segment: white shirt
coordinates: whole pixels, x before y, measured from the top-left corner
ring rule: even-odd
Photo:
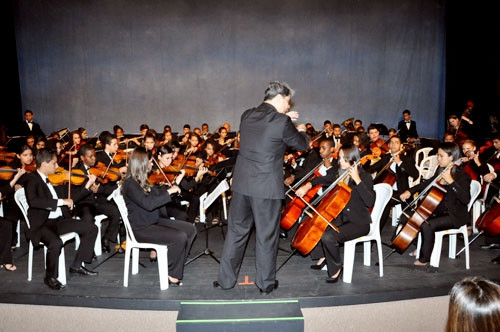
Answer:
[[[63,199],[58,198],[57,194],[54,188],[51,183],[47,181],[47,176],[46,176],[37,170],[38,173],[42,178],[45,182],[50,191],[52,195],[52,198],[57,200],[57,209],[53,211],[51,211],[49,215],[49,219],[56,219],[62,216],[62,211],[60,207],[64,205],[64,203]]]

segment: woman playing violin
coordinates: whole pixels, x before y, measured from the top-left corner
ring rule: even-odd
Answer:
[[[373,205],[375,201],[375,195],[372,178],[360,165],[353,167],[356,162],[360,160],[360,155],[357,147],[352,145],[346,145],[341,147],[338,157],[340,173],[348,172],[349,176],[343,181],[352,189],[350,200],[337,218],[331,222],[338,227],[339,233],[328,226],[321,240],[321,246],[316,246],[311,255],[317,255],[314,251],[323,250],[325,259],[318,260],[318,267],[310,266],[315,269],[321,269],[326,263],[328,270],[328,274],[327,283],[336,283],[339,279],[342,273],[342,259],[339,245],[345,242],[368,234],[371,222],[370,209]]]
[[[430,179],[426,180],[404,192],[400,196],[401,200],[406,200],[412,195],[423,190],[428,184],[439,176],[441,176],[440,184],[446,191],[444,197],[434,211],[433,216],[421,225],[422,247],[420,252],[419,259],[414,262],[414,265],[427,266],[429,263],[434,244],[435,232],[452,228],[458,228],[466,224],[469,219],[470,219],[467,208],[470,198],[470,184],[471,180],[470,176],[458,167],[448,167],[460,158],[460,147],[455,143],[441,143],[437,153],[438,167],[435,173]]]
[[[196,228],[192,225],[181,221],[161,218],[160,209],[171,201],[171,195],[180,192],[180,188],[175,185],[167,189],[163,187],[151,186],[148,180],[148,173],[151,169],[152,162],[148,153],[144,148],[138,147],[132,153],[129,162],[129,168],[121,190],[127,206],[131,226],[138,241],[152,243],[168,245],[169,281],[172,285],[182,286],[181,280],[183,276],[184,265],[190,249],[196,235]],[[150,256],[151,261],[157,256]]]
[[[193,155],[198,152],[200,147],[199,145],[201,140],[199,136],[195,133],[193,132],[189,134],[189,139],[186,144],[184,154],[187,155]]]
[[[233,139],[229,139],[227,136],[228,134],[228,130],[224,127],[222,127],[218,129],[219,136],[216,141],[220,146],[229,145],[234,141],[234,137]]]

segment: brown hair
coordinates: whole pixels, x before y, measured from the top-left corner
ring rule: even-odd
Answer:
[[[149,193],[151,190],[151,186],[148,180],[148,172],[150,160],[150,155],[146,149],[142,147],[138,147],[133,150],[130,156],[129,161],[126,178],[131,178],[137,182],[146,193]]]
[[[468,331],[472,332],[479,331],[500,331],[500,286],[489,280],[479,277],[468,277],[456,283],[451,290],[448,317],[445,331],[448,332]]]

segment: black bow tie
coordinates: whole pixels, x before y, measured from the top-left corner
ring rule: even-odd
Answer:
[[[409,121],[404,121],[407,123],[412,123]]]
[[[46,178],[45,181],[47,184],[50,184],[50,182],[48,178]]]

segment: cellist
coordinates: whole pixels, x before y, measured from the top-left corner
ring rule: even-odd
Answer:
[[[373,181],[370,175],[360,165],[352,167],[360,158],[358,147],[353,145],[343,145],[340,150],[338,157],[340,173],[348,172],[349,176],[344,180],[348,186],[352,189],[350,200],[336,219],[331,222],[338,227],[339,233],[327,226],[320,242],[322,246],[317,246],[310,255],[317,255],[319,251],[323,250],[325,259],[320,259],[316,268],[313,264],[312,269],[321,269],[326,263],[328,270],[328,274],[327,283],[336,283],[339,279],[342,273],[342,259],[339,245],[345,242],[367,234],[370,230],[370,225],[371,221],[370,210],[375,201],[375,192],[373,188]]]
[[[415,164],[415,159],[411,156],[406,154],[403,148],[403,145],[399,136],[392,136],[389,141],[389,153],[383,155],[379,161],[367,168],[368,173],[376,173],[374,180],[375,183],[380,183],[384,182],[390,184],[391,186],[396,185],[393,189],[393,198],[387,204],[381,217],[380,224],[380,230],[382,230],[387,221],[390,212],[393,207],[400,203],[399,198],[400,194],[409,189],[409,182],[408,178],[411,177],[414,181],[419,177],[419,172]],[[393,179],[388,179],[390,177]]]
[[[437,158],[439,166],[432,177],[409,189],[400,195],[400,200],[405,200],[409,198],[414,194],[421,191],[439,176],[442,177],[438,184],[446,190],[443,198],[439,204],[435,209],[433,215],[421,224],[422,247],[420,252],[419,259],[414,261],[414,265],[423,266],[427,266],[429,263],[434,244],[435,232],[452,228],[458,228],[466,224],[470,218],[467,208],[470,198],[470,184],[471,180],[470,176],[459,167],[449,167],[453,163],[460,159],[461,153],[459,146],[455,143],[445,142],[440,144],[437,154]]]

